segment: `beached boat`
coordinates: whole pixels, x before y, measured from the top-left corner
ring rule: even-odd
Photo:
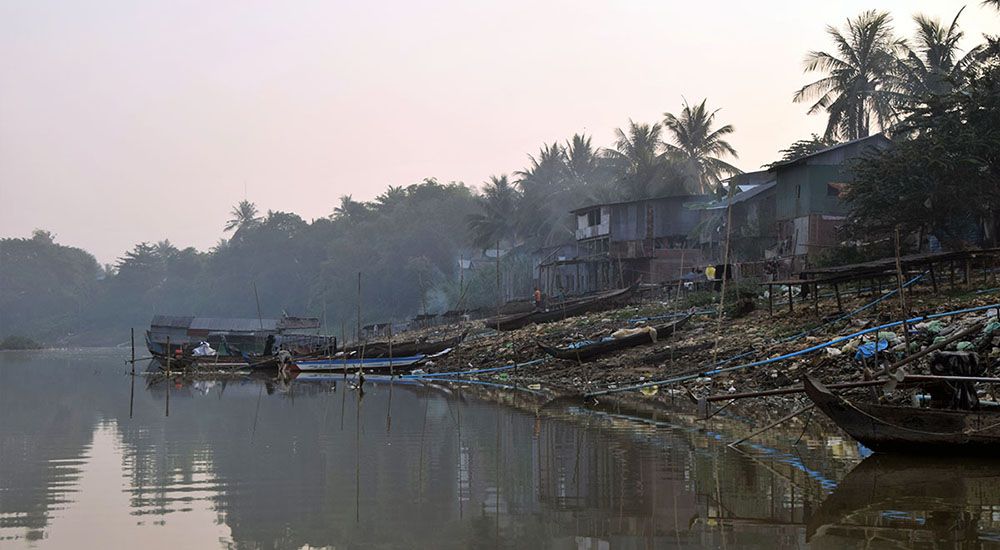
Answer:
[[[411,340],[407,341],[393,342],[391,348],[391,356],[398,358],[420,355],[432,355],[457,346],[463,341],[468,331],[454,337],[435,341]],[[349,353],[363,354],[367,358],[384,358],[390,356],[390,347],[388,341],[377,341],[348,347],[343,351]]]
[[[414,356],[374,358],[341,358],[335,357],[301,360],[292,360],[288,367],[289,371],[307,371],[340,372],[346,370],[352,372],[359,370],[368,371],[380,371],[415,366],[427,359],[429,355],[419,354]]]
[[[833,393],[813,377],[807,376],[803,380],[805,391],[813,403],[854,439],[876,452],[948,453],[971,454],[994,453],[1000,451],[1000,410],[985,407],[977,410],[956,410],[908,407],[851,402]]]
[[[550,306],[544,309],[536,309],[529,312],[506,315],[484,320],[485,326],[503,331],[518,329],[533,323],[539,324],[551,322],[582,314],[607,308],[632,293],[638,287],[634,285],[627,288],[610,291],[594,296],[572,300],[567,300]]]
[[[572,347],[559,348],[538,342],[538,346],[549,355],[561,359],[584,361],[590,360],[611,352],[627,349],[655,342],[652,331],[644,331],[632,335],[620,338],[606,337],[600,340],[580,343]],[[685,325],[691,319],[689,314],[675,321],[654,327],[656,341],[668,338]]]

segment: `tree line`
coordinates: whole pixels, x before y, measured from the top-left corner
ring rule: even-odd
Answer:
[[[0,335],[36,334],[48,342],[103,343],[124,341],[129,327],[145,327],[153,313],[166,313],[257,317],[280,313],[321,316],[332,335],[354,324],[358,272],[362,272],[362,314],[365,322],[407,318],[418,312],[494,305],[496,298],[494,271],[459,273],[457,259],[498,245],[529,250],[572,240],[573,224],[567,210],[590,203],[676,194],[720,195],[726,178],[737,173],[737,152],[728,141],[736,129],[717,119],[719,112],[702,99],[651,123],[631,121],[616,130],[614,143],[602,148],[582,133],[542,146],[522,169],[490,177],[478,191],[459,182],[441,183],[432,178],[407,186],[391,186],[370,202],[343,196],[328,216],[307,222],[295,213],[260,210],[248,200],[235,205],[223,227],[228,237],[207,251],[176,247],[171,242],[139,243],[111,265],[102,266],[87,252],[58,244],[49,232],[38,230],[29,238],[0,240]],[[998,39],[992,36],[967,51],[960,50],[959,12],[948,25],[922,15],[913,16],[917,31],[910,41],[895,36],[889,14],[868,11],[848,21],[844,29],[828,28],[835,50],[809,52],[804,69],[825,75],[794,93],[793,101],[809,101],[809,112],[825,112],[829,120],[824,134],[797,141],[780,152],[782,161],[798,158],[842,140],[862,137],[874,130],[889,131],[899,144],[889,152],[863,160],[857,167],[858,180],[847,196],[853,208],[850,223],[856,235],[885,234],[896,227],[927,233],[964,230],[971,222],[996,228],[998,181]],[[523,257],[504,257],[503,271],[525,270]]]

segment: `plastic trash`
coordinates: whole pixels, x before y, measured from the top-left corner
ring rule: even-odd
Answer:
[[[214,356],[218,353],[206,342],[202,341],[198,347],[194,348],[192,354],[195,356]]]
[[[870,358],[874,356],[877,352],[886,350],[889,346],[889,343],[885,340],[879,340],[876,348],[876,343],[872,342],[867,342],[859,346],[854,358],[858,360]]]

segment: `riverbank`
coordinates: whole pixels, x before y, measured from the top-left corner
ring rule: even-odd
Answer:
[[[877,328],[901,320],[899,297],[884,294],[880,303],[871,305],[878,297],[865,294],[841,299],[842,312],[833,298],[824,298],[789,312],[786,308],[770,316],[766,310],[755,310],[740,318],[719,318],[710,307],[696,308],[689,323],[673,337],[662,337],[655,343],[613,353],[588,363],[550,358],[537,347],[537,342],[558,345],[604,336],[617,329],[663,323],[652,318],[674,316],[691,308],[689,303],[647,300],[614,310],[579,316],[557,322],[498,333],[482,326],[448,356],[424,368],[431,374],[487,369],[498,369],[465,378],[536,389],[556,397],[607,400],[654,408],[685,398],[761,391],[792,387],[806,372],[826,382],[860,381],[866,377],[865,366],[857,356],[860,345],[881,341],[879,359],[884,363],[904,358],[906,345],[902,324]],[[918,286],[906,296],[911,319],[921,317],[910,326],[911,352],[931,346],[964,328],[980,323],[981,329],[944,349],[975,349],[987,362],[989,372],[1000,356],[1000,326],[993,324],[998,310],[983,308],[1000,300],[1000,293],[990,288],[971,288],[935,293]],[[766,419],[781,417],[806,402],[802,394],[749,399],[733,403],[729,408]],[[910,374],[925,371],[926,359],[908,366]],[[868,377],[876,366],[875,359],[868,359]],[[851,315],[846,313],[868,307]]]

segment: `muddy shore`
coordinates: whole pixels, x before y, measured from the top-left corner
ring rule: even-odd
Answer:
[[[901,304],[896,296],[886,297],[881,303],[837,322],[830,322],[875,301],[879,295],[867,293],[843,297],[840,311],[834,298],[820,298],[817,308],[810,299],[791,312],[785,306],[770,316],[765,307],[736,318],[716,314],[717,307],[684,299],[671,301],[645,296],[619,308],[501,333],[474,321],[469,337],[449,355],[423,367],[428,374],[499,368],[495,371],[461,378],[468,380],[530,389],[551,399],[582,400],[589,393],[612,391],[589,399],[591,407],[603,403],[652,413],[668,405],[675,409],[679,402],[693,405],[690,398],[776,389],[795,385],[806,372],[827,383],[863,380],[879,368],[907,356],[902,326],[880,330],[794,357],[757,366],[741,367],[789,354],[901,319]],[[997,309],[982,309],[968,313],[918,321],[910,326],[910,353],[923,349],[977,323],[983,326],[966,340],[951,343],[946,349],[975,350],[985,362],[987,375],[995,375],[1000,354],[1000,326]],[[658,342],[606,355],[588,363],[549,357],[538,348],[537,341],[560,347],[581,340],[599,338],[619,329],[663,323],[662,319],[686,312],[694,312],[688,324],[673,336],[659,337]],[[973,287],[935,293],[920,287],[906,293],[910,318],[952,312],[1000,303],[1000,288]],[[729,404],[729,410],[765,421],[784,415],[808,402],[803,394],[737,400]],[[466,324],[419,331],[418,335],[435,339],[470,327]],[[869,359],[858,359],[858,347],[878,340],[885,349]],[[907,366],[909,374],[927,373],[926,358]],[[710,376],[696,376],[719,367],[735,369]],[[682,382],[652,384],[685,375],[692,377]],[[896,400],[908,399],[907,391],[897,391]],[[634,391],[619,391],[638,384],[647,386]],[[993,400],[992,390],[985,397]]]

